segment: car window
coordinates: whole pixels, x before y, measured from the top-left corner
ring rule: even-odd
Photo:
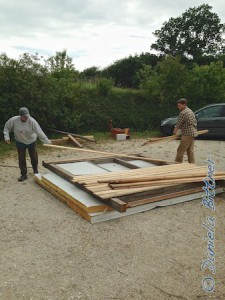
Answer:
[[[207,118],[220,117],[221,113],[222,106],[214,106],[210,107],[203,109],[202,110],[198,112],[198,118]]]

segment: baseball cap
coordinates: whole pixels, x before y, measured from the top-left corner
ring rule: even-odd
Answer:
[[[25,107],[21,107],[19,110],[19,115],[21,116],[25,115],[29,115],[29,110]]]

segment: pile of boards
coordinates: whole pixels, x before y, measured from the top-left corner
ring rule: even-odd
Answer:
[[[92,136],[82,136],[77,134],[69,133],[62,131],[53,130],[59,133],[64,133],[68,135],[61,137],[63,138],[51,139],[52,144],[55,145],[62,145],[66,144],[71,143],[75,146],[80,148],[84,148],[83,147],[84,142],[96,142],[95,138]]]
[[[146,158],[131,159],[118,157],[100,157],[96,158],[51,162],[43,162],[43,165],[49,170],[47,174],[42,175],[38,173],[35,177],[35,181],[87,220],[93,223],[109,220],[132,214],[149,210],[156,207],[165,206],[201,198],[205,194],[202,188],[204,185],[203,180],[207,175],[207,166],[199,166],[192,164],[166,164],[165,161],[156,161]],[[225,172],[217,171],[214,178],[217,182],[216,193],[222,193],[224,189]]]

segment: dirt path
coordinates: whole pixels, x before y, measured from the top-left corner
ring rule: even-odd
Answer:
[[[201,199],[168,207],[155,209],[151,211],[93,225],[86,221],[34,182],[30,167],[28,180],[22,183],[16,181],[19,174],[16,157],[12,155],[0,161],[0,247],[1,261],[0,284],[0,300],[32,300],[65,300],[69,299],[106,300],[146,299],[163,300],[181,300],[225,299],[225,198],[224,194],[215,198],[216,210],[212,211],[203,206]],[[146,140],[132,140],[123,142],[111,141],[90,146],[101,151],[133,154],[138,153],[158,159],[173,160],[178,143],[174,141],[143,146],[139,146]],[[205,165],[209,154],[215,163],[217,169],[225,170],[225,141],[213,141],[197,140],[195,145],[196,151],[196,164]],[[207,221],[207,217],[215,218],[213,226],[215,238],[211,244],[216,248],[212,248],[216,256],[214,265],[216,269],[214,274],[206,267],[201,271],[201,265],[207,258],[207,249],[208,237],[213,231],[203,226]],[[80,152],[54,150],[39,152],[40,160],[54,160],[85,157],[91,156]],[[205,292],[202,287],[202,280],[209,275],[215,280],[215,290],[211,293]],[[47,173],[46,169],[40,165],[39,169],[41,173]]]

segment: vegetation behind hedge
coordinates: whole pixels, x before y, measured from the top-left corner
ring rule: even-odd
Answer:
[[[31,115],[37,120],[45,132],[50,128],[77,133],[86,133],[96,131],[108,131],[108,123],[111,118],[114,127],[129,128],[134,131],[140,131],[158,129],[163,118],[179,114],[175,102],[181,97],[187,97],[191,108],[195,110],[206,104],[214,102],[224,102],[225,88],[225,73],[222,61],[215,61],[202,66],[195,64],[191,67],[188,67],[180,61],[179,57],[162,57],[156,66],[144,65],[136,74],[139,81],[139,89],[132,89],[115,87],[113,79],[104,77],[100,74],[93,80],[85,80],[74,68],[69,58],[63,53],[57,53],[65,56],[51,58],[51,64],[44,65],[40,63],[38,57],[25,54],[18,60],[8,58],[6,54],[0,54],[0,123],[2,130],[6,121],[11,117],[18,114],[18,109],[23,106],[28,107]]]

